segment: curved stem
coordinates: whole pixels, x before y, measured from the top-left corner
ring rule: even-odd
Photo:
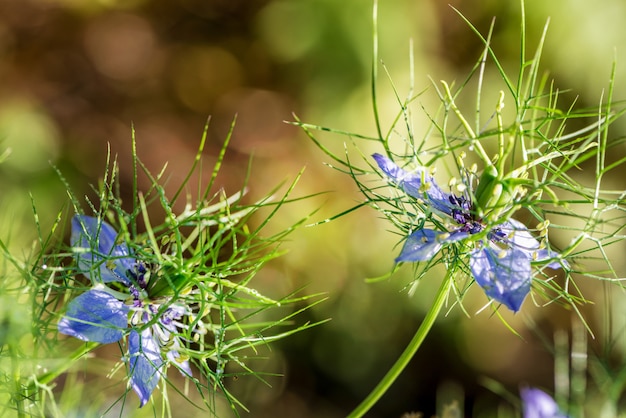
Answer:
[[[28,389],[30,390],[34,389],[38,384],[47,384],[66,371],[79,359],[86,354],[90,352],[101,344],[97,342],[87,342],[73,352],[67,360],[59,363],[58,366],[53,369],[38,376],[30,382]]]
[[[14,344],[9,342],[8,346],[11,358],[12,372],[13,376],[14,388],[14,400],[16,412],[18,418],[22,418],[26,417],[24,406],[24,401],[25,397],[21,394],[21,374],[20,367],[18,363],[18,354]]]
[[[348,418],[360,418],[373,407],[376,403],[386,392],[404,369],[415,354],[428,334],[445,303],[447,295],[451,285],[454,268],[451,268],[447,273],[439,289],[434,302],[415,334],[403,352],[391,368],[372,391],[348,416]]]

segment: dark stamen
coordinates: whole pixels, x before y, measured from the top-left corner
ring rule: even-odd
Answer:
[[[456,196],[452,194],[449,197],[450,203],[458,207],[451,210],[451,215],[455,222],[461,225],[461,230],[474,234],[481,232],[484,228],[484,226],[480,221],[476,220],[474,215],[471,211],[472,203],[464,196]]]

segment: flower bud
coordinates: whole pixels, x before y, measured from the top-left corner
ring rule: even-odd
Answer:
[[[512,207],[517,193],[516,180],[511,178],[503,179],[499,178],[497,170],[494,166],[488,166],[480,177],[478,186],[475,192],[475,206],[477,213],[487,221],[494,221],[501,217],[504,213]]]

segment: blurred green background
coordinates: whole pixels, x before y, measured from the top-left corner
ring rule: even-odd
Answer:
[[[242,187],[250,155],[254,155],[250,197],[262,196],[281,181],[293,179],[302,167],[307,167],[296,194],[327,193],[284,210],[282,229],[320,206],[312,222],[334,215],[363,200],[350,178],[321,164],[329,159],[297,128],[286,123],[295,112],[302,121],[363,134],[375,135],[369,85],[372,54],[372,2],[356,0],[153,0],[1,0],[0,5],[0,152],[9,147],[12,153],[0,167],[0,233],[15,253],[28,252],[35,234],[31,203],[31,194],[44,229],[68,203],[64,187],[51,166],[59,167],[79,197],[103,176],[108,146],[122,165],[122,184],[131,185],[131,123],[136,129],[139,158],[155,173],[167,162],[168,189],[176,190],[193,160],[207,117],[211,116],[205,166],[211,167],[235,114],[238,122],[218,184],[230,195]],[[280,296],[306,284],[306,293],[327,292],[329,299],[299,319],[332,321],[274,346],[267,360],[256,367],[285,375],[271,380],[271,389],[254,378],[241,378],[229,385],[256,417],[343,417],[373,388],[413,335],[439,284],[437,271],[410,296],[403,289],[412,277],[409,265],[385,282],[366,284],[364,278],[382,276],[391,269],[400,239],[372,209],[363,208],[334,222],[297,231],[285,245],[289,253],[263,270],[256,282],[269,296]],[[419,411],[430,417],[453,399],[463,403],[466,415],[486,416],[511,404],[485,387],[486,379],[492,379],[515,396],[520,383],[554,389],[554,357],[536,335],[542,332],[551,346],[555,329],[569,334],[576,315],[561,307],[536,308],[529,298],[518,315],[503,314],[522,337],[516,336],[487,311],[475,314],[487,301],[476,287],[464,302],[471,319],[454,310],[442,317],[407,370],[368,417],[400,417],[404,412]],[[564,108],[577,96],[581,106],[595,106],[608,83],[612,61],[617,56],[618,66],[616,99],[625,97],[626,49],[626,3],[620,0],[527,0],[528,49],[533,51],[547,19],[551,19],[542,62],[565,93]],[[462,81],[481,53],[482,44],[445,0],[381,0],[379,6],[380,54],[401,94],[406,94],[409,81],[409,40],[413,40],[416,91],[430,87],[429,78]],[[493,46],[513,76],[519,63],[520,6],[516,1],[459,0],[450,2],[485,34],[496,16]],[[591,326],[598,330],[596,346],[613,330],[606,324],[603,285],[589,281],[580,283],[587,297],[598,304],[583,309]],[[385,127],[399,110],[382,70],[380,106]],[[615,292],[612,303],[615,328],[623,329],[622,292]],[[420,98],[428,106],[436,106],[437,98],[432,89]],[[320,133],[321,140],[341,146],[343,137]],[[616,244],[608,255],[623,254],[626,247]],[[624,272],[624,256],[616,258],[615,268]],[[416,126],[429,122],[415,111]],[[623,345],[620,339],[615,356],[620,359]],[[623,179],[615,179],[615,188],[624,188]],[[365,152],[378,150],[364,143]],[[189,406],[185,417],[197,412]],[[623,121],[613,129],[624,130]]]

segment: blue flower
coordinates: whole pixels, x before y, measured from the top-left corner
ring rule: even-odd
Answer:
[[[178,329],[183,326],[179,320],[190,311],[188,307],[168,300],[151,301],[146,293],[150,272],[144,263],[136,259],[125,242],[117,243],[118,234],[109,224],[93,217],[78,215],[72,218],[71,244],[77,254],[77,263],[79,271],[92,281],[93,288],[69,302],[66,313],[58,322],[58,331],[81,340],[105,344],[117,342],[128,336],[128,356],[130,385],[140,398],[140,407],[146,404],[165,371],[166,363],[163,356],[188,376],[192,375],[188,361],[180,355],[181,346]],[[108,283],[119,283],[118,288],[126,291],[113,290]]]
[[[560,411],[558,406],[551,396],[540,390],[535,388],[524,388],[520,390],[523,407],[523,418],[568,418],[568,416]]]
[[[425,168],[421,167],[413,172],[405,171],[388,158],[375,153],[373,157],[382,171],[391,179],[393,183],[407,194],[421,202],[442,218],[444,225],[450,225],[449,230],[443,231],[425,228],[421,228],[409,235],[396,262],[415,262],[431,260],[446,244],[467,240],[473,235],[481,234],[470,241],[477,243],[471,248],[469,266],[475,280],[489,297],[503,304],[516,313],[519,309],[530,290],[532,277],[531,261],[545,261],[557,258],[558,254],[543,248],[523,224],[513,219],[505,220],[495,225],[487,225],[477,214],[469,195],[458,196],[443,191]],[[551,268],[558,268],[562,265],[556,260],[547,265]]]

